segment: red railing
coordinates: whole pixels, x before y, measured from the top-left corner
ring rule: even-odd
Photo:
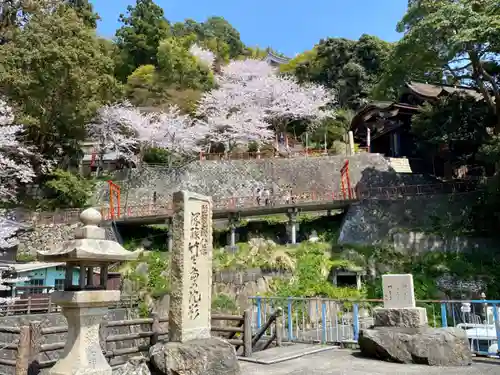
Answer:
[[[446,183],[389,187],[364,188],[360,187],[350,189],[319,192],[315,191],[296,193],[288,202],[284,194],[270,196],[268,204],[275,206],[298,206],[310,203],[324,203],[334,201],[350,201],[349,194],[355,200],[371,199],[388,200],[402,199],[411,196],[466,193],[477,189],[477,184],[473,182],[456,182],[452,183]],[[79,215],[82,209],[71,209],[54,212],[30,212],[20,210],[16,211],[18,221],[25,222],[30,222],[36,225],[75,223],[79,222]],[[134,205],[121,205],[119,213],[116,206],[114,210],[114,220],[130,217],[142,217],[164,215],[169,215],[172,211],[172,206],[170,202],[164,204],[151,202],[146,204]],[[259,204],[256,196],[245,196],[241,197],[223,198],[213,197],[213,210],[234,210],[260,207],[265,207],[265,198],[261,199]],[[109,207],[101,207],[101,213],[104,219],[109,221],[112,217]],[[157,198],[160,202],[166,198]]]

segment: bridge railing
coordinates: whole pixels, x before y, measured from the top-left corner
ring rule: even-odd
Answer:
[[[317,342],[325,344],[352,344],[357,342],[360,330],[368,328],[374,324],[374,308],[383,306],[383,299],[366,299],[362,300],[346,299],[335,299],[316,297],[307,298],[293,297],[258,297],[250,297],[252,320],[252,327],[254,331],[260,329],[269,316],[279,309],[283,311],[280,332],[283,341],[312,343]],[[465,330],[468,338],[471,351],[476,355],[491,356],[498,356],[500,345],[500,300],[416,300],[416,306],[426,308],[428,325],[432,327],[455,327]]]
[[[328,191],[306,191],[289,195],[285,193],[271,195],[268,197],[255,195],[225,198],[219,197],[213,197],[213,209],[218,210],[233,210],[275,206],[276,207],[293,207],[297,205],[332,202],[336,201],[340,202],[352,200],[371,199],[401,199],[411,196],[463,193],[476,190],[476,184],[468,182],[456,182],[452,183],[427,184],[392,187],[362,188],[340,189]],[[118,208],[116,207],[112,210],[108,207],[101,208],[101,212],[104,218],[109,219],[113,218],[140,217],[172,214],[172,204],[170,203],[160,205],[149,203]]]
[[[280,155],[286,154],[288,158],[301,157],[318,157],[332,155],[339,155],[334,150],[316,149],[304,149],[297,151],[286,151],[278,152],[274,150],[263,150],[260,152],[215,153],[200,153],[199,160],[209,160],[213,161],[228,160],[238,160],[261,159],[267,159],[276,157],[283,157]],[[361,152],[365,152],[365,150],[360,150]]]
[[[388,200],[401,199],[411,196],[415,196],[439,194],[451,194],[464,193],[476,190],[478,184],[474,181],[466,181],[462,182],[428,184],[367,188],[359,185],[355,188],[347,189],[339,189],[327,191],[311,191],[295,192],[290,196],[284,193],[270,195],[267,204],[269,206],[292,207],[309,203],[327,203],[325,202],[370,199]],[[122,205],[111,208],[106,206],[99,209],[105,220],[133,217],[141,217],[163,215],[168,215],[173,211],[171,202],[157,203],[151,202],[132,205]],[[52,212],[36,212],[24,210],[15,210],[14,215],[16,220],[20,222],[30,222],[37,225],[72,223],[78,223],[81,209],[69,209]],[[266,196],[262,196],[259,200],[256,194],[252,196],[226,197],[213,197],[214,210],[235,210],[261,207],[266,206]]]

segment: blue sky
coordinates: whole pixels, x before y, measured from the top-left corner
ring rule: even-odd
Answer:
[[[286,55],[291,56],[311,48],[323,37],[341,37],[356,39],[363,33],[375,35],[388,41],[396,41],[401,37],[395,30],[396,24],[403,15],[408,4],[407,0],[253,0],[249,1],[227,0],[155,0],[164,9],[166,18],[173,22],[182,21],[188,17],[200,22],[213,15],[222,16],[232,24],[240,32],[242,40],[246,45],[265,47],[270,46]],[[135,0],[91,0],[102,19],[99,25],[99,34],[111,38],[119,26],[118,19],[120,13],[125,13],[128,5],[135,4]]]

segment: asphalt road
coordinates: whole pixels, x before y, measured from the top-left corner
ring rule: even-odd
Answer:
[[[241,372],[242,375],[412,375],[416,374],[435,375],[500,375],[500,360],[490,360],[476,361],[473,365],[465,367],[435,367],[419,365],[409,365],[397,364],[361,358],[357,356],[355,352],[343,349],[339,349],[305,356],[300,358],[271,365],[263,365],[246,362],[240,362]]]

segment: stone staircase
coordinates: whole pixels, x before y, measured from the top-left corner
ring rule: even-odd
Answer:
[[[407,158],[397,158],[389,157],[388,159],[387,157],[390,167],[397,173],[407,173],[409,174],[413,173],[411,167]]]

